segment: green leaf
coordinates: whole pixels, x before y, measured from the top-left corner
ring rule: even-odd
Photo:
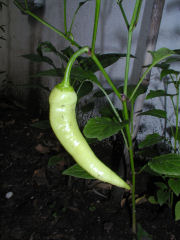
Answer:
[[[106,117],[111,118],[115,117],[115,115],[111,107],[110,106],[106,106],[102,108],[99,110],[99,112],[101,115],[101,117]],[[117,111],[119,110],[117,109],[116,109]]]
[[[163,90],[150,90],[149,94],[146,96],[146,100],[151,99],[157,97],[168,96],[172,97],[176,95],[177,94],[169,94],[167,93]]]
[[[36,122],[30,125],[33,127],[41,129],[47,129],[51,128],[50,124],[48,120],[44,120],[42,121]]]
[[[68,47],[63,50],[60,51],[64,54],[62,55],[64,55],[69,59],[74,53],[74,51],[70,46]]]
[[[140,113],[139,115],[145,115],[152,116],[160,118],[162,118],[166,119],[167,118],[167,114],[166,111],[159,109],[151,109],[153,110],[149,110],[145,112]]]
[[[135,101],[138,96],[146,92],[147,89],[148,88],[142,85],[140,85],[133,98],[132,99],[133,103]],[[127,98],[130,98],[136,86],[137,85],[131,85],[133,84],[129,85],[128,84],[127,93]],[[118,89],[121,94],[123,94],[123,89],[124,87],[122,86],[120,87],[118,88],[120,89]]]
[[[167,185],[165,183],[161,182],[155,182],[155,185],[162,190],[163,190],[163,191],[168,189]]]
[[[105,68],[113,64],[121,58],[124,57],[126,57],[126,54],[110,53],[106,53],[108,54],[101,54],[103,55],[98,54],[96,55],[98,59],[101,63],[104,68]],[[92,59],[89,57],[80,57],[82,56],[78,57],[78,61],[83,69],[86,70],[88,70],[94,72],[98,71],[99,69]],[[135,57],[133,56],[131,55],[131,57]]]
[[[95,105],[94,102],[91,102],[85,105],[86,106],[81,107],[81,111],[84,113],[85,113],[89,112],[93,110]]]
[[[97,117],[89,120],[85,126],[83,131],[84,135],[88,138],[96,138],[101,141],[102,140],[111,136],[118,133],[127,123],[127,120],[126,122],[118,123],[111,119],[106,117]]]
[[[172,69],[163,69],[161,72],[160,76],[160,80],[162,80],[165,76],[170,75],[176,75],[176,78],[180,73],[179,71],[176,71]]]
[[[89,71],[86,71],[82,69],[82,68],[78,66],[74,66],[71,71],[71,78],[79,81],[87,80],[88,78],[88,80],[97,81],[97,77],[96,76],[93,72]]]
[[[79,178],[88,179],[94,179],[94,177],[93,177],[83,169],[77,164],[74,165],[62,172],[63,175],[67,175]]]
[[[180,192],[180,179],[171,179],[173,178],[169,179],[168,184],[169,186],[176,195],[177,196],[179,196]]]
[[[144,239],[148,240],[152,240],[152,236],[145,231],[142,227],[141,224],[138,223],[137,226],[137,240],[141,240]]]
[[[38,46],[37,50],[38,54],[42,56],[43,54],[43,52],[51,52],[55,54],[61,58],[63,60],[67,62],[68,60],[68,58],[64,55],[58,51],[57,50],[51,42],[47,41],[43,42],[41,42]]]
[[[150,196],[148,199],[148,201],[152,204],[158,204],[158,203],[154,196]]]
[[[164,191],[160,189],[160,190],[157,191],[157,200],[160,206],[161,206],[167,202],[170,196],[169,192],[165,191]]]
[[[92,92],[93,88],[93,84],[92,83],[88,81],[84,81],[82,85],[81,86],[81,87],[77,93],[78,99],[78,100],[83,97],[87,95],[91,92]]]
[[[163,137],[156,133],[152,134],[147,135],[145,139],[141,142],[140,142],[138,146],[140,147],[138,148],[143,148],[151,146],[156,144],[164,139]]]
[[[37,77],[47,76],[58,77],[62,77],[64,76],[64,72],[65,70],[61,68],[57,68],[55,69],[51,69],[39,72],[35,74],[34,74],[30,76],[34,78]]]
[[[167,48],[161,48],[156,51],[149,51],[151,54],[153,58],[152,65],[153,63],[157,63],[159,62],[165,58],[174,54],[176,53],[174,51]]]
[[[167,154],[156,157],[151,160],[153,161],[148,162],[149,167],[155,172],[162,174],[166,176],[173,177],[180,177],[180,156],[179,154],[175,154],[171,153],[169,154]]]
[[[180,220],[180,201],[178,201],[175,206],[175,221],[176,221]]]
[[[50,156],[48,163],[48,167],[52,167],[57,165],[57,163],[63,160],[64,160],[64,156],[60,155],[56,155],[51,157]]]
[[[48,57],[46,56],[42,56],[35,54],[25,54],[27,55],[23,55],[21,56],[31,61],[36,62],[40,62],[38,63],[43,62],[48,63],[50,65],[54,66],[54,64],[52,60]]]

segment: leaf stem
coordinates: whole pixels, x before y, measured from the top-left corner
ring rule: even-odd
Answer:
[[[107,73],[98,59],[94,53],[92,51],[91,56],[91,57],[98,67],[104,76],[108,83],[111,87],[119,99],[122,100],[122,97],[120,93],[116,87]]]
[[[121,12],[125,22],[127,29],[129,29],[129,24],[126,14],[122,5],[122,1],[118,0],[117,1],[118,6],[119,5]]]
[[[101,3],[101,0],[96,0],[95,15],[94,22],[94,26],[92,40],[91,48],[91,52],[94,53],[95,49],[95,45],[96,41],[97,31],[99,19],[99,15]]]
[[[68,36],[67,36],[62,32],[58,29],[53,26],[44,20],[40,18],[29,10],[28,9],[24,9],[21,4],[19,4],[17,0],[14,0],[14,2],[17,6],[17,7],[21,9],[21,11],[22,11],[35,19],[39,22],[46,26],[47,27],[55,32],[62,37],[67,40],[73,45],[80,49],[81,47],[77,42],[73,40]]]

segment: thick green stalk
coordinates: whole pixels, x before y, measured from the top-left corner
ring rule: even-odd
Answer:
[[[127,93],[128,79],[129,73],[130,57],[131,52],[132,38],[132,33],[130,30],[128,33],[128,40],[127,53],[126,60],[125,73],[124,88],[124,92],[123,92],[126,97]]]
[[[75,52],[71,57],[67,64],[65,72],[63,81],[62,82],[64,86],[65,87],[69,87],[70,85],[70,77],[71,69],[73,65],[73,64],[77,58],[79,56],[83,54],[84,53],[90,52],[89,51],[89,47],[86,46],[82,48]]]
[[[132,37],[133,31],[137,23],[141,7],[142,1],[143,0],[136,0],[136,1],[132,17],[128,31],[128,41],[127,50],[126,63],[125,72],[124,87],[124,91],[123,91],[125,99],[123,101],[123,110],[124,120],[129,120],[129,117],[127,105],[127,101],[128,99],[126,98],[127,94],[128,84],[129,68],[130,64],[130,58],[132,42]],[[132,177],[132,229],[133,233],[136,233],[136,215],[135,196],[135,173],[134,160],[133,145],[131,132],[130,125],[132,125],[132,121],[131,124],[126,126],[126,132],[128,140],[129,152],[131,169]],[[133,121],[133,119],[130,120]]]
[[[131,169],[132,179],[132,211],[132,229],[133,233],[136,233],[136,214],[135,197],[135,175],[134,158],[133,145],[131,132],[130,127],[129,125],[125,125],[127,126],[125,127],[128,141],[128,148],[130,160]],[[123,101],[123,112],[125,120],[129,119],[127,105],[126,101],[127,100]]]
[[[91,48],[91,52],[94,53],[95,49],[95,45],[96,41],[97,31],[99,19],[99,15],[101,3],[101,0],[96,0],[95,16],[94,21],[94,25],[93,34]]]

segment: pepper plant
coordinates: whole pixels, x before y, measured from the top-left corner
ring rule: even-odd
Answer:
[[[146,97],[146,100],[161,97],[168,98],[170,101],[172,106],[173,112],[172,116],[175,118],[175,125],[172,118],[168,117],[166,109],[164,110],[154,109],[141,113],[141,115],[152,115],[158,118],[163,118],[165,121],[165,132],[162,136],[157,133],[147,135],[146,138],[138,145],[141,149],[150,147],[156,144],[164,143],[167,149],[167,153],[162,155],[154,156],[151,161],[148,162],[148,166],[149,166],[151,170],[162,177],[162,182],[155,182],[157,189],[156,197],[150,196],[150,202],[157,203],[161,205],[167,204],[172,210],[175,204],[175,219],[178,220],[180,219],[180,168],[180,138],[179,117],[180,79],[180,72],[176,70],[172,69],[171,64],[180,62],[179,50],[174,50],[176,56],[170,57],[157,66],[161,68],[160,80],[164,82],[166,90],[161,89],[155,90],[151,90]],[[173,93],[169,93],[169,86],[173,87],[174,91]]]
[[[125,55],[126,58],[125,73],[123,86],[115,85],[105,69],[108,66],[119,59],[122,55],[118,54],[102,55],[96,54],[96,38],[98,29],[99,15],[101,4],[101,0],[95,0],[95,10],[94,25],[91,46],[83,48],[73,37],[72,28],[76,15],[81,6],[87,2],[88,0],[81,2],[74,14],[70,27],[67,26],[66,12],[67,12],[66,0],[64,0],[64,33],[39,17],[30,10],[28,6],[28,1],[24,0],[24,5],[20,4],[18,0],[14,0],[16,6],[20,8],[21,11],[27,14],[55,32],[61,37],[67,40],[73,47],[77,49],[74,54],[71,50],[70,52],[68,57],[66,48],[66,53],[62,51],[60,52],[56,51],[49,43],[43,44],[39,47],[40,59],[50,64],[57,75],[62,77],[65,75],[65,79],[68,73],[68,88],[69,86],[77,87],[76,91],[80,91],[81,87],[85,85],[86,81],[90,81],[92,83],[97,85],[98,87],[106,97],[114,115],[110,117],[105,116],[97,117],[89,120],[86,125],[83,132],[87,138],[95,138],[102,140],[120,132],[122,134],[127,151],[128,150],[131,169],[132,180],[131,183],[132,205],[132,230],[135,235],[136,231],[136,217],[135,194],[135,184],[136,176],[134,162],[134,153],[132,136],[133,134],[133,117],[134,103],[138,95],[145,92],[147,90],[142,85],[144,79],[154,66],[168,57],[175,54],[175,51],[163,48],[151,53],[153,59],[151,64],[148,66],[136,85],[129,85],[128,83],[131,54],[132,39],[134,30],[138,22],[142,4],[142,0],[135,0],[133,12],[130,21],[128,18],[123,6],[123,0],[117,0],[116,3],[122,14],[127,30],[128,39],[127,44],[127,51]],[[51,50],[63,60],[62,66],[59,70],[48,57],[43,56],[42,51],[41,51],[44,45],[47,51]],[[121,116],[108,95],[113,92],[117,96],[118,100],[122,105],[122,114]],[[101,72],[109,85],[109,89],[105,89],[94,73],[99,70]],[[64,173],[73,175],[73,172],[77,166],[76,164],[69,172],[67,171]],[[72,155],[78,163],[78,156],[74,156]],[[79,55],[87,52],[86,56],[81,56]],[[76,59],[78,64],[72,66]],[[66,67],[63,66],[64,62],[68,62]],[[105,61],[109,57],[111,61]],[[98,178],[97,174],[92,174]],[[61,138],[57,133],[57,135],[60,140]]]

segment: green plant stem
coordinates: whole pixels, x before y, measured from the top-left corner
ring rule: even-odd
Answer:
[[[24,0],[26,9],[28,9],[28,5],[27,0]]]
[[[74,53],[71,57],[67,64],[65,72],[63,82],[62,80],[62,84],[65,86],[63,87],[69,87],[70,85],[70,75],[73,64],[77,58],[78,57],[84,53],[90,52],[89,51],[89,47],[85,46],[86,47],[83,47]]]
[[[177,145],[178,137],[178,132],[179,128],[178,130],[179,115],[179,86],[178,84],[177,90],[177,94],[176,98],[177,96],[176,100],[177,98],[176,103],[176,110],[175,114],[176,118],[176,125],[175,140],[174,150],[176,153],[177,149]]]
[[[77,42],[73,40],[68,36],[67,36],[62,32],[44,20],[40,18],[29,10],[28,9],[24,9],[21,4],[18,4],[20,3],[16,0],[14,0],[14,2],[17,6],[22,11],[35,19],[39,22],[46,26],[47,27],[55,32],[62,37],[67,40],[73,45],[80,49],[81,47]]]
[[[91,52],[94,53],[95,49],[95,45],[96,41],[97,31],[99,19],[99,15],[101,3],[101,0],[96,0],[95,16],[94,21],[94,26],[92,40],[91,48]]]
[[[142,2],[142,0],[136,0],[136,1],[132,17],[129,28],[128,29],[128,39],[127,52],[126,61],[125,72],[124,87],[123,91],[125,99],[122,101],[123,105],[123,110],[124,120],[129,120],[129,116],[128,112],[126,94],[127,96],[128,81],[129,71],[130,61],[130,57],[132,42],[132,37],[133,31],[136,25],[138,20]],[[135,175],[134,158],[133,145],[131,132],[130,127],[133,123],[133,119],[131,116],[131,124],[125,126],[128,141],[130,162],[131,167],[132,179],[132,230],[135,235],[136,233],[136,214],[135,195]]]
[[[126,60],[125,73],[124,88],[123,92],[126,97],[127,93],[128,79],[129,73],[130,57],[131,50],[132,40],[132,33],[130,30],[128,33],[128,40],[127,53]]]
[[[132,193],[132,230],[136,235],[136,213],[135,196],[135,175],[134,158],[133,145],[131,132],[130,127],[129,125],[125,125],[127,126],[125,127],[128,141],[128,148],[130,160],[131,169],[132,177],[132,189],[131,187]],[[123,101],[123,112],[125,120],[129,119],[127,105],[126,101]]]
[[[108,83],[111,87],[119,99],[122,100],[122,97],[115,85],[113,83],[111,79],[107,73],[98,59],[94,53],[92,51],[91,56],[91,57],[98,67],[104,76]]]
[[[129,29],[129,23],[126,15],[124,9],[122,5],[122,1],[120,1],[118,0],[117,3],[119,6],[123,17],[126,25],[127,29]]]
[[[66,12],[67,8],[66,7],[66,2],[67,4],[66,0],[64,0],[64,25],[65,35],[67,35],[67,21]]]

